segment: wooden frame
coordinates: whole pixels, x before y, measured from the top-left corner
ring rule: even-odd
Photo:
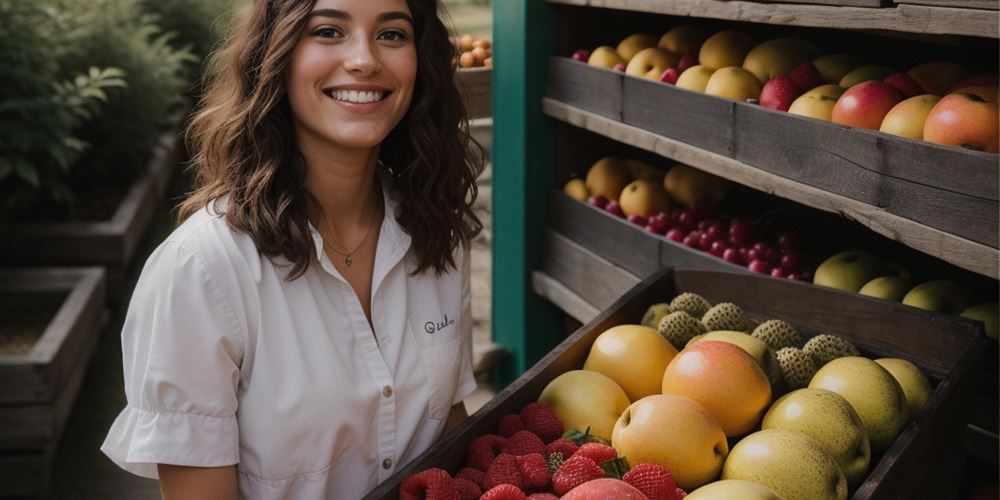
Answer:
[[[487,117],[492,116],[492,70],[488,68],[457,69],[455,78],[458,87],[464,99],[469,120]]]

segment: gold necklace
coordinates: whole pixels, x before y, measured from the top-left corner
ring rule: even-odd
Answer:
[[[362,240],[355,249],[347,253],[344,253],[334,248],[332,244],[327,243],[328,248],[339,255],[343,256],[345,264],[350,268],[353,263],[353,254],[357,252],[364,244],[367,240],[372,228],[374,227],[374,223],[380,211],[381,204],[381,200],[378,200],[378,205],[375,210],[367,230]],[[330,226],[328,221],[327,227],[332,237],[335,233]]]

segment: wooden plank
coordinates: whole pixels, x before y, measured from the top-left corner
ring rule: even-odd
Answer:
[[[606,260],[563,235],[551,230],[547,230],[543,242],[543,260],[541,268],[545,273],[561,283],[570,291],[578,295],[583,300],[597,308],[602,310],[612,304],[628,290],[640,281],[639,277]]]
[[[542,271],[532,271],[532,288],[535,293],[545,298],[557,306],[567,314],[579,322],[585,324],[600,314],[600,310],[589,303],[557,280]]]
[[[568,58],[552,56],[548,61],[548,77],[546,85],[546,96],[576,105],[598,115],[621,121],[623,113],[622,106],[622,98],[624,73],[595,67]]]
[[[878,8],[889,4],[889,1],[879,0],[757,0],[763,3],[795,3],[819,5],[834,6],[866,7],[867,8]]]
[[[687,164],[752,188],[822,210],[840,214],[869,228],[877,233],[970,271],[996,279],[1000,276],[1000,253],[997,249],[941,231],[885,211],[877,207],[790,180],[750,166],[742,162],[700,149],[681,142],[609,119],[546,97],[543,101],[543,110],[547,115],[564,122]]]
[[[842,29],[846,27],[857,30],[867,29],[932,34],[946,34],[996,38],[1000,37],[1000,25],[996,16],[989,12],[972,9],[902,4],[894,8],[873,8],[774,3],[763,5],[751,1],[733,0],[547,0],[554,4],[595,7],[672,15],[780,25],[803,26]]]
[[[895,0],[895,4],[906,4],[925,5],[943,7],[962,8],[991,10],[1000,10],[1000,3],[996,0]]]
[[[469,119],[484,118],[492,115],[492,70],[488,68],[471,68],[469,69],[459,69],[456,73],[455,79],[460,92],[463,97]]]

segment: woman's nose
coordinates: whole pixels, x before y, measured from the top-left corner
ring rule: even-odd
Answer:
[[[378,56],[370,42],[362,38],[355,38],[354,42],[350,44],[349,51],[345,59],[344,66],[348,72],[364,75],[370,75],[376,73],[381,70],[381,64],[379,61]]]

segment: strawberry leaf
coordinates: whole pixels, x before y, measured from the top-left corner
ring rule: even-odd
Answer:
[[[602,462],[599,466],[605,471],[605,475],[620,480],[625,473],[627,472],[628,468],[623,458],[615,458]]]

